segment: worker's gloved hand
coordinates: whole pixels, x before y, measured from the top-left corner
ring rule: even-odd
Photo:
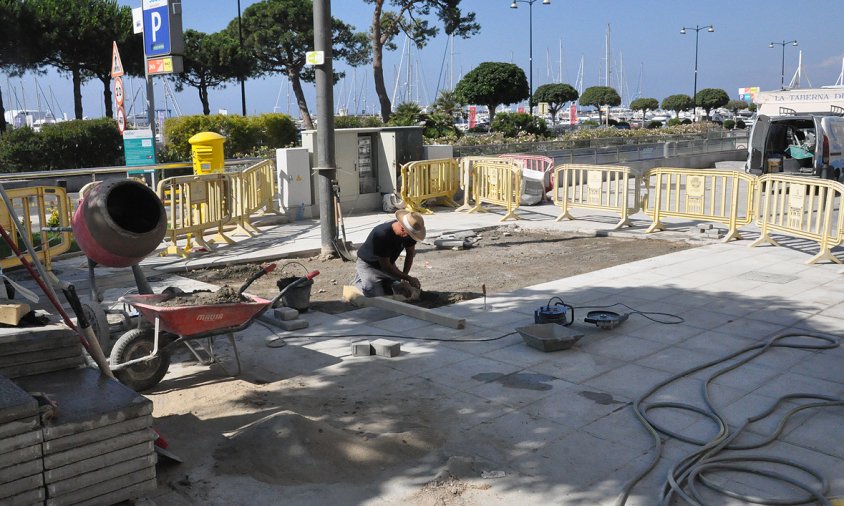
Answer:
[[[421,284],[418,278],[413,277],[409,277],[408,281],[412,287],[419,289],[421,288]]]

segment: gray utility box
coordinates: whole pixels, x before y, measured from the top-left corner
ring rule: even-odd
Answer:
[[[400,191],[400,178],[401,166],[409,162],[423,159],[423,142],[422,127],[395,127],[335,129],[335,156],[341,204],[344,211],[359,210],[377,210],[382,208],[383,195]],[[311,168],[316,167],[318,161],[316,129],[302,132],[302,146],[309,151]],[[312,199],[318,213],[318,182],[316,173],[313,174]]]

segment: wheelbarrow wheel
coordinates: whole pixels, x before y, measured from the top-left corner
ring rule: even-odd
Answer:
[[[114,371],[116,378],[125,385],[139,392],[149,389],[157,385],[165,375],[170,365],[170,355],[159,348],[158,357],[123,368]],[[150,355],[154,346],[154,330],[150,328],[137,328],[124,333],[113,346],[110,356],[110,364],[113,366]]]

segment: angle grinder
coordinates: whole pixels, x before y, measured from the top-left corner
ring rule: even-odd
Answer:
[[[588,312],[584,321],[586,323],[590,323],[595,324],[599,329],[610,330],[618,326],[629,318],[629,313],[617,313],[610,311],[602,310],[600,311],[592,311]]]

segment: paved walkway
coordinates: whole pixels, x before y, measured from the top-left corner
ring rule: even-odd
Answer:
[[[332,468],[332,456],[309,453],[290,459],[291,447],[250,448],[252,458],[297,463],[276,479],[217,473],[213,447],[193,452],[197,459],[185,465],[192,483],[202,483],[204,502],[215,504],[299,504],[433,504],[439,493],[451,504],[613,504],[624,483],[646,468],[653,457],[653,441],[634,415],[632,402],[652,387],[684,371],[785,333],[840,335],[844,324],[844,285],[840,265],[805,265],[817,248],[803,242],[783,240],[784,247],[748,248],[749,239],[726,244],[711,242],[696,248],[533,286],[481,300],[462,302],[439,311],[467,319],[467,329],[457,331],[399,315],[386,318],[370,309],[339,315],[307,313],[309,337],[290,339],[286,347],[267,350],[263,340],[277,332],[255,324],[240,335],[241,360],[249,366],[249,379],[264,386],[261,413],[215,420],[212,407],[200,407],[186,413],[224,433],[286,408],[286,402],[314,399],[313,409],[301,413],[308,421],[370,434],[416,434],[419,458],[375,460],[375,469],[362,464],[360,476]],[[844,398],[844,349],[775,348],[714,380],[708,389],[711,402],[733,429],[786,393],[811,393]],[[727,452],[784,457],[815,468],[830,481],[830,496],[844,496],[844,447],[841,430],[844,414],[841,406],[802,410],[787,422],[780,436],[761,449]],[[615,330],[601,330],[578,319],[572,328],[585,335],[572,350],[546,353],[525,346],[513,328],[533,323],[533,311],[553,295],[579,307],[623,303],[637,310],[679,314],[685,323],[664,325],[635,314]],[[151,259],[146,266],[164,273],[199,265],[271,258],[319,249],[320,231],[316,221],[304,221],[265,228],[263,235],[191,260]],[[610,215],[579,211],[576,221],[553,223],[557,208],[547,205],[521,210],[518,225],[607,234],[616,220]],[[665,437],[661,461],[632,494],[628,504],[653,505],[668,468],[697,447]],[[709,440],[719,432],[715,423],[689,410],[661,409],[652,412],[657,422],[692,439]],[[677,401],[704,408],[705,380],[720,366],[689,374],[657,391],[648,401]],[[426,218],[430,238],[443,232],[497,226],[501,214],[466,214],[440,211]],[[725,473],[712,476],[713,481],[752,495],[795,494],[794,488],[747,473]],[[375,335],[401,333],[402,355],[395,358],[351,357],[349,343]],[[778,425],[787,409],[810,401],[793,398],[771,416],[752,425],[738,443],[757,441]],[[386,213],[346,217],[347,238],[358,245],[374,224],[390,219]],[[197,368],[173,367],[161,386],[190,385]],[[161,485],[155,504],[187,504],[178,485]],[[692,224],[670,219],[661,237],[689,238]],[[289,479],[315,462],[315,469],[336,474],[323,480]],[[617,233],[645,238],[647,216],[635,215],[634,227]],[[807,475],[765,462],[751,464],[807,480]],[[439,489],[426,484],[449,473],[460,480]],[[732,504],[726,498],[702,491],[712,504]],[[791,337],[790,343],[819,344],[818,340]],[[745,236],[754,238],[759,235],[751,228]],[[322,434],[304,445],[317,445]],[[162,273],[159,284],[171,282]],[[222,388],[212,384],[192,388]]]

